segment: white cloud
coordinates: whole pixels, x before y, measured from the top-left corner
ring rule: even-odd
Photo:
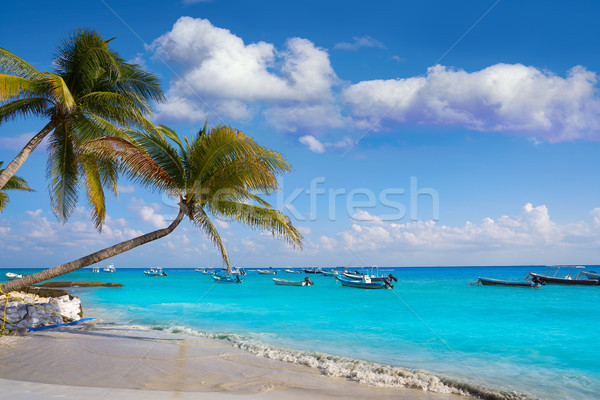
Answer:
[[[301,226],[297,226],[298,231],[303,235],[309,235],[312,233],[312,229],[309,227]]]
[[[324,153],[325,151],[325,146],[318,139],[311,135],[307,135],[299,138],[299,142],[307,146],[312,151],[316,153]]]
[[[467,222],[462,226],[441,225],[433,221],[414,221],[401,224],[383,220],[364,211],[357,212],[353,219],[363,220],[332,237],[322,236],[321,241],[321,248],[325,250],[333,247],[326,245],[331,240],[337,240],[338,249],[359,253],[371,254],[375,251],[387,258],[389,265],[398,265],[397,257],[408,261],[409,265],[447,265],[468,263],[469,258],[482,265],[497,265],[503,262],[514,263],[547,263],[566,262],[552,258],[567,254],[571,259],[570,263],[582,262],[572,256],[586,250],[587,255],[593,253],[600,242],[600,229],[592,229],[589,224],[583,221],[561,225],[551,220],[548,209],[545,205],[534,206],[529,202],[523,206],[519,216],[502,216],[496,219],[485,217],[478,223]],[[600,227],[600,208],[596,208],[591,213],[595,228]],[[382,263],[381,257],[377,262]]]
[[[164,228],[168,225],[163,215],[159,214],[152,208],[147,206],[144,206],[137,211],[142,220],[152,226],[158,229]]]
[[[162,117],[200,121],[210,114],[236,119],[246,118],[253,115],[256,102],[272,103],[291,102],[293,106],[332,102],[331,85],[338,80],[330,64],[328,54],[308,40],[300,38],[288,38],[285,49],[279,50],[271,43],[261,42],[245,44],[243,40],[228,30],[216,27],[207,20],[182,16],[174,25],[171,31],[156,39],[151,46],[161,58],[182,68],[181,78],[173,80],[167,93],[168,103],[158,107]]]
[[[358,36],[354,36],[352,43],[341,42],[334,45],[334,49],[353,50],[357,50],[362,47],[375,48],[385,49],[385,46],[380,42],[369,36],[364,36],[362,37]]]
[[[345,101],[356,117],[369,124],[378,124],[383,120],[411,123],[456,125],[479,131],[490,131],[507,132],[542,138],[550,142],[597,138],[600,126],[600,106],[595,87],[598,75],[580,66],[572,68],[565,78],[521,64],[497,64],[472,73],[439,65],[430,68],[425,76],[402,79],[362,81],[346,88],[343,94]]]
[[[135,192],[135,188],[133,186],[127,185],[118,185],[118,192],[128,194],[133,193]]]
[[[217,218],[214,219],[216,226],[222,229],[227,229],[231,226],[227,222]]]
[[[305,145],[312,151],[316,153],[324,153],[326,150],[326,148],[342,151],[352,147],[354,145],[355,141],[345,136],[342,140],[334,143],[322,142],[315,137],[311,135],[307,135],[299,138],[299,142]]]

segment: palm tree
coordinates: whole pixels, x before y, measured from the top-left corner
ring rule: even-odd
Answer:
[[[118,127],[144,129],[152,129],[153,125],[145,118],[151,114],[150,100],[163,101],[163,95],[156,77],[134,64],[127,63],[108,46],[110,40],[103,39],[99,33],[89,30],[78,30],[60,44],[54,63],[56,73],[40,72],[31,65],[5,49],[0,48],[0,124],[21,117],[39,117],[50,120],[42,130],[34,136],[0,175],[0,189],[4,186],[46,136],[51,133],[49,146],[50,152],[48,169],[53,210],[60,220],[67,220],[76,206],[79,180],[83,176],[97,227],[101,228],[104,218],[104,186],[116,190],[116,170],[114,164],[107,162],[99,163],[90,158],[82,160],[80,156],[80,144],[106,135],[118,136],[122,133]]]
[[[274,236],[284,238],[289,244],[302,248],[302,236],[285,215],[272,207],[255,192],[270,194],[280,188],[275,175],[292,170],[291,166],[282,155],[268,148],[260,146],[252,139],[241,132],[228,127],[219,126],[207,131],[206,126],[189,142],[186,137],[183,143],[176,133],[162,125],[156,132],[132,133],[133,141],[112,137],[99,138],[85,145],[86,150],[103,159],[115,162],[133,181],[154,190],[174,196],[178,199],[179,210],[177,216],[167,227],[115,245],[74,261],[3,284],[0,289],[5,292],[16,290],[85,267],[170,234],[186,216],[218,247],[229,271],[231,267],[225,247],[218,232],[209,215],[239,222],[257,229],[270,231]]]
[[[0,192],[0,213],[4,210],[9,201],[9,197],[4,191],[8,190],[33,191],[28,185],[26,181],[22,178],[17,176],[12,176]],[[1,168],[4,162],[0,162],[0,174],[3,170]]]

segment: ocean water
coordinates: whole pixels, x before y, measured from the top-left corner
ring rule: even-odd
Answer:
[[[600,288],[550,285],[537,289],[471,285],[479,277],[522,280],[528,271],[545,272],[544,267],[485,267],[381,268],[380,273],[392,273],[399,279],[393,290],[366,290],[343,287],[332,277],[309,275],[316,285],[309,287],[289,287],[273,285],[272,277],[249,270],[242,284],[217,284],[208,276],[189,269],[165,269],[168,277],[146,277],[141,269],[129,269],[116,267],[118,272],[93,274],[90,268],[74,272],[56,280],[120,282],[124,288],[72,288],[72,292],[80,296],[85,306],[103,310],[103,315],[118,323],[219,338],[260,355],[313,366],[329,375],[340,376],[375,385],[400,385],[436,391],[478,394],[484,398],[592,399],[600,397],[600,318],[598,311]],[[288,274],[280,270],[277,278],[302,279],[304,274]],[[28,273],[33,271],[13,268],[12,272]]]

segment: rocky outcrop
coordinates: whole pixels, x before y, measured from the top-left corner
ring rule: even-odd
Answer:
[[[5,328],[10,331],[18,329],[24,329],[68,322],[80,319],[83,313],[80,299],[76,296],[70,295],[63,290],[59,291],[47,289],[30,288],[26,290],[31,293],[21,292],[11,292],[6,308],[6,321]],[[3,317],[6,296],[0,296],[0,318]],[[39,294],[43,294],[48,297],[43,297]],[[25,301],[17,300],[21,299]]]

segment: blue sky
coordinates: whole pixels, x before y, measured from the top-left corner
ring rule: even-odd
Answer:
[[[283,193],[269,199],[291,216],[306,238],[303,252],[290,249],[282,242],[227,221],[218,221],[234,263],[247,266],[336,265],[428,266],[439,265],[597,264],[600,253],[600,196],[597,154],[600,149],[600,104],[597,79],[600,68],[598,5],[586,1],[562,2],[467,1],[371,2],[178,1],[107,2],[61,2],[61,7],[38,1],[5,5],[5,15],[28,15],[4,20],[0,28],[1,45],[42,70],[51,70],[53,53],[59,41],[79,26],[97,29],[124,58],[140,63],[160,76],[169,101],[155,106],[157,120],[189,136],[205,122],[232,125],[287,156],[296,170],[282,178]],[[59,224],[49,206],[45,168],[46,153],[42,147],[33,154],[18,174],[26,178],[37,193],[12,193],[8,209],[0,215],[0,267],[51,267],[164,225],[174,215],[170,200],[122,180],[120,198],[108,200],[108,220],[101,235],[94,231],[84,200],[69,223]],[[112,259],[118,267],[193,267],[220,264],[219,256],[202,234],[186,223],[169,237]],[[45,124],[39,119],[0,125],[0,160],[9,161],[26,141]]]

